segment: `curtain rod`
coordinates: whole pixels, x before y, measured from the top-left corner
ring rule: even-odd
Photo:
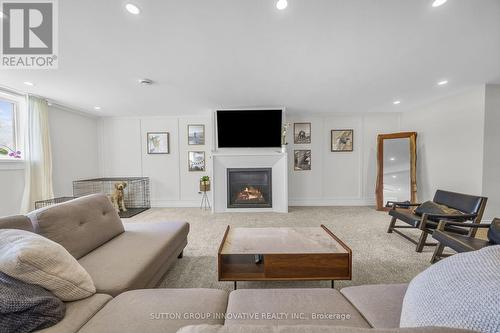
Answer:
[[[33,96],[44,100],[48,103],[61,109],[63,109],[67,111],[79,114],[89,117],[93,118],[97,117],[97,116],[91,113],[89,113],[84,110],[77,108],[68,106],[47,98],[46,97],[28,93],[2,85],[0,85],[0,92],[4,92],[3,93],[15,95],[21,97],[29,96]]]
[[[1,85],[0,86],[0,91],[1,91],[8,94],[13,94],[19,96],[33,96],[42,99],[46,100],[47,102],[51,102],[45,97],[34,94],[24,92],[20,90],[15,89]]]
[[[27,94],[23,92],[12,88],[7,87],[3,85],[0,85],[0,92],[7,93],[7,94],[11,94],[19,96],[24,96]]]

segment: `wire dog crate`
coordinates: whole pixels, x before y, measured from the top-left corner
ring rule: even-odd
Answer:
[[[102,193],[110,197],[115,190],[115,184],[122,182],[126,184],[124,191],[124,201],[127,211],[120,211],[119,214],[121,218],[128,218],[136,215],[150,208],[150,182],[148,177],[127,177],[119,178],[99,178],[74,181],[73,184],[73,194],[75,197],[79,197],[91,194]]]
[[[44,207],[50,206],[68,201],[69,201],[75,198],[73,197],[59,197],[51,199],[38,201],[35,202],[35,208],[36,210]]]

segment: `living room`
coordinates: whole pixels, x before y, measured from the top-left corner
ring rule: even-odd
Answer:
[[[172,1],[33,1],[2,0],[0,6],[2,29],[0,96],[0,332],[464,332],[500,332],[500,144],[500,2],[496,0],[415,0],[351,1],[344,0]]]

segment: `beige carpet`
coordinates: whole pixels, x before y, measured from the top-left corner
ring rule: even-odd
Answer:
[[[416,253],[414,245],[395,234],[386,233],[389,220],[387,213],[379,212],[370,207],[291,207],[289,214],[267,213],[230,213],[214,214],[195,208],[180,208],[152,209],[124,222],[145,221],[150,222],[179,220],[189,222],[191,229],[188,238],[188,244],[184,251],[184,257],[177,262],[164,277],[161,287],[178,288],[215,288],[232,290],[233,286],[232,282],[218,282],[217,277],[217,251],[227,225],[251,227],[282,226],[318,226],[323,223],[348,245],[353,250],[353,281],[336,281],[336,288],[352,285],[408,282],[417,274],[429,266],[433,247],[427,247],[423,253]],[[326,281],[314,282],[238,282],[238,288],[318,287],[329,287],[330,283]],[[413,232],[416,238],[418,234]]]

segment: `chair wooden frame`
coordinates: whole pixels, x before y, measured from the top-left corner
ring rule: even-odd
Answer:
[[[461,227],[468,225],[463,222],[457,222],[456,219],[468,219],[475,225],[480,225],[487,201],[487,198],[483,198],[477,214],[444,215],[430,214],[422,214],[421,220],[418,226],[416,227],[409,225],[396,225],[397,217],[393,216],[388,228],[387,233],[391,233],[394,232],[416,245],[416,252],[422,252],[425,246],[438,246],[438,243],[428,243],[427,240],[428,235],[433,233],[435,229],[430,227],[434,227],[437,229],[439,226],[438,222],[430,220],[430,218],[435,219],[447,219],[449,220],[448,224]],[[418,241],[415,240],[398,230],[403,228],[412,229],[420,229],[421,233]],[[393,202],[391,208],[391,209],[402,208],[407,208],[417,206],[420,204],[410,204]],[[477,228],[471,228],[467,235],[470,237],[474,237],[477,231]]]
[[[492,224],[496,223],[500,223],[500,218],[494,218],[491,224],[470,223],[466,223],[466,224],[458,222],[443,220],[440,221],[437,230],[441,231],[445,231],[446,225],[453,225],[462,227],[471,228],[471,231],[474,230],[474,232],[469,232],[468,237],[475,237],[475,231],[480,228],[490,228]],[[449,254],[444,254],[443,252],[445,247],[450,244],[445,245],[439,242],[434,252],[430,262],[434,263],[445,257],[451,256]],[[455,250],[452,246],[451,249]],[[474,234],[471,236],[469,235]]]

